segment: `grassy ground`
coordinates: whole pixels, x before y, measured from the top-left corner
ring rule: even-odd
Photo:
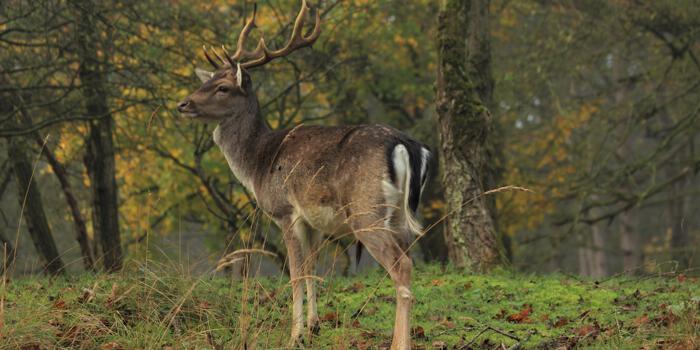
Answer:
[[[620,349],[661,348],[696,349],[700,347],[700,281],[681,275],[659,277],[633,278],[621,277],[598,282],[561,275],[536,276],[502,272],[485,275],[471,275],[442,270],[435,266],[422,266],[415,271],[412,289],[416,298],[412,318],[414,349],[505,349],[515,345],[526,349],[587,348]],[[284,348],[288,334],[290,289],[286,278],[235,280],[219,277],[189,277],[150,267],[124,274],[71,276],[52,280],[37,277],[14,280],[1,288],[0,349],[242,349],[245,342],[248,349]],[[327,279],[320,286],[319,313],[323,320],[321,335],[311,339],[313,349],[374,349],[388,346],[393,322],[394,292],[388,279],[377,270],[361,276]]]

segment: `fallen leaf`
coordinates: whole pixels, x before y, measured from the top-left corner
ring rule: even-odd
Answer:
[[[575,330],[575,334],[579,336],[580,337],[584,337],[590,335],[594,337],[599,333],[599,328],[594,325],[592,325],[588,324],[576,329]]]
[[[636,310],[636,305],[628,303],[621,305],[621,310],[624,311],[632,311]]]
[[[358,319],[354,319],[351,325],[354,328],[360,328],[361,326],[361,325]]]
[[[529,323],[530,321],[529,316],[532,311],[533,311],[531,306],[529,304],[525,304],[524,309],[519,312],[515,314],[510,315],[507,319],[509,322],[518,323]]]
[[[667,311],[660,315],[654,318],[652,321],[655,325],[660,326],[668,327],[675,323],[678,319],[678,315],[677,317],[669,308]]]
[[[53,306],[54,308],[59,309],[61,310],[66,309],[66,302],[62,299],[59,298],[54,301]]]
[[[367,340],[359,339],[361,340],[355,339],[354,339],[350,341],[350,346],[354,347],[360,350],[366,350],[370,348],[370,344]]]
[[[555,323],[552,325],[556,328],[559,328],[565,326],[569,323],[569,320],[567,318],[563,317],[559,317]]]
[[[333,312],[328,312],[320,318],[320,321],[324,321],[327,322],[332,321],[336,321],[337,319],[337,314]]]
[[[686,281],[687,277],[683,274],[679,274],[677,277],[678,282],[680,283],[684,283]]]
[[[327,322],[333,324],[336,328],[340,326],[340,322],[336,313],[332,312],[328,312],[318,320],[322,321],[320,322]]]
[[[448,348],[447,343],[443,341],[434,341],[432,344],[432,348],[434,349],[447,350]]]
[[[103,344],[100,346],[100,350],[123,350],[123,348],[122,346],[115,342],[111,342]]]
[[[419,326],[415,327],[411,330],[412,337],[415,339],[425,339],[425,333],[423,327]]]
[[[649,317],[645,314],[643,315],[638,317],[632,320],[632,324],[636,327],[640,327],[645,325],[649,323],[650,321]]]
[[[377,334],[375,332],[368,330],[364,330],[360,332],[360,335],[364,338],[373,338],[377,337]]]
[[[347,291],[358,292],[364,289],[365,287],[365,285],[361,282],[352,283],[354,284],[345,290]]]
[[[364,309],[362,313],[364,315],[370,316],[376,314],[376,313],[378,310],[378,308],[376,307],[368,307]]]
[[[617,333],[618,329],[614,327],[609,327],[604,333],[606,337],[611,337],[615,335]]]
[[[447,318],[446,318],[441,321],[440,320],[440,325],[441,325],[448,329],[454,329],[456,326],[454,322]]]
[[[444,282],[443,280],[435,279],[436,280],[432,280],[431,283],[434,286],[441,286]]]

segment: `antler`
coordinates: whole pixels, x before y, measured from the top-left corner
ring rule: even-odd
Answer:
[[[254,5],[253,14],[250,20],[246,21],[245,25],[239,35],[237,43],[236,50],[233,55],[229,55],[225,47],[222,45],[225,61],[213,48],[212,51],[218,60],[225,65],[227,64],[233,67],[239,63],[241,67],[247,68],[251,68],[264,65],[274,59],[285,56],[296,50],[313,44],[320,35],[320,12],[316,11],[314,28],[308,36],[304,36],[302,32],[306,16],[309,10],[306,0],[302,0],[302,6],[296,18],[292,32],[292,36],[284,47],[278,50],[270,50],[267,46],[263,37],[261,37],[255,50],[251,51],[245,50],[244,46],[252,29],[256,28],[255,20],[257,9],[257,4]],[[218,70],[219,66],[209,55],[205,46],[204,51],[205,56],[210,63]],[[241,61],[246,59],[250,60],[243,62]]]

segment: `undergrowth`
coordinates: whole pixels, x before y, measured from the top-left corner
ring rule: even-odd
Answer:
[[[588,279],[562,275],[529,275],[507,272],[498,272],[486,275],[465,274],[436,266],[419,266],[413,274],[412,290],[416,299],[412,311],[413,345],[415,349],[548,349],[587,348],[618,349],[663,348],[692,349],[700,347],[700,281],[682,275],[647,277],[617,277],[598,282]],[[90,274],[55,278],[31,277],[11,280],[1,290],[0,349],[272,349],[285,347],[289,330],[291,291],[287,277],[235,279],[221,276],[191,276],[169,269],[150,266],[112,275]],[[319,314],[322,320],[321,335],[306,338],[307,349],[372,349],[389,347],[394,309],[394,289],[385,274],[377,270],[356,276],[328,278],[319,285]]]

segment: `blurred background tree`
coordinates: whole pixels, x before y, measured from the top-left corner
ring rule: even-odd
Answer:
[[[251,266],[266,273],[283,267],[284,251],[275,228],[255,208],[255,203],[232,175],[210,136],[214,127],[179,120],[174,105],[199,85],[193,68],[205,65],[200,46],[233,46],[244,17],[252,11],[252,1],[150,1],[118,3],[8,0],[0,4],[0,111],[0,236],[9,257],[16,250],[15,274],[42,272],[55,257],[34,245],[21,212],[18,195],[40,196],[48,231],[39,241],[48,244],[51,236],[66,270],[112,269],[148,261],[172,263],[193,271],[208,271],[222,254],[241,247],[265,248],[279,256]],[[696,199],[700,161],[694,147],[698,134],[700,9],[690,0],[670,2],[604,1],[563,1],[555,2],[491,0],[488,13],[493,91],[490,106],[494,137],[490,141],[492,181],[485,182],[484,191],[502,185],[521,185],[535,193],[503,192],[484,198],[495,203],[495,235],[501,235],[513,267],[530,271],[561,271],[603,276],[623,271],[642,273],[660,269],[697,267],[700,242]],[[322,36],[313,47],[251,73],[265,115],[272,128],[287,128],[299,123],[337,124],[384,123],[403,129],[438,151],[439,142],[435,103],[439,40],[437,23],[441,3],[427,0],[396,1],[328,0],[318,3],[325,24]],[[443,226],[446,207],[439,173],[434,172],[420,213],[429,230],[414,249],[416,258],[449,262]],[[294,0],[269,0],[258,4],[258,28],[275,47],[283,43],[300,2]],[[352,240],[330,242],[323,252],[327,271],[355,271]],[[26,175],[17,175],[18,144],[31,166],[32,191]]]

